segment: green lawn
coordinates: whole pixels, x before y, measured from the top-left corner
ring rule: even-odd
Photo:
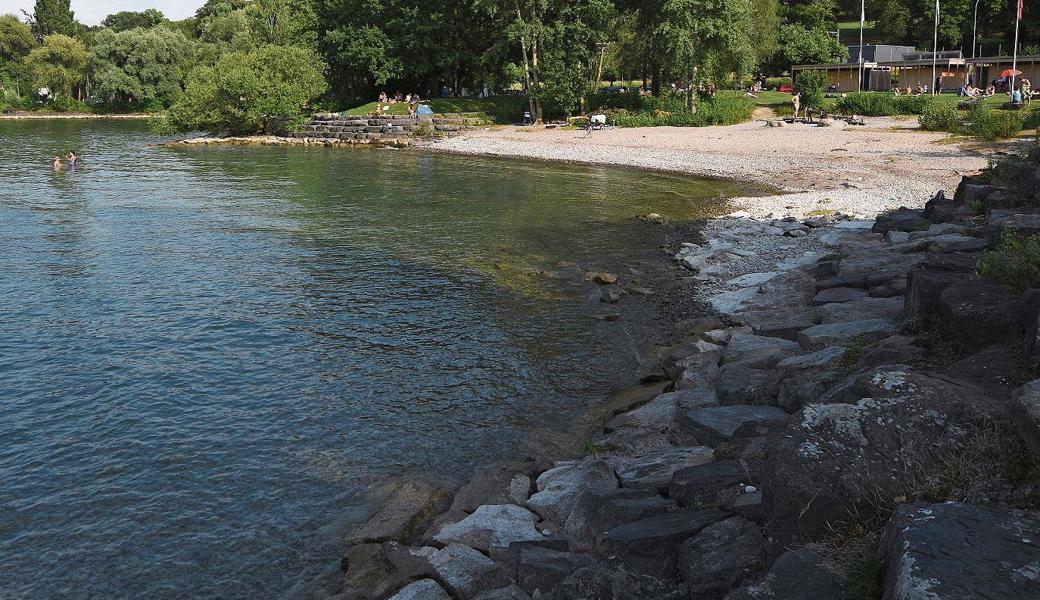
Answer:
[[[521,121],[526,104],[526,98],[522,96],[498,96],[487,99],[467,98],[435,98],[427,102],[436,114],[459,114],[471,117],[477,117],[496,124],[505,124]],[[349,116],[360,116],[372,114],[376,111],[377,102],[373,102],[350,109],[345,112]],[[391,104],[388,114],[397,115],[407,114],[407,104],[403,103]]]
[[[859,45],[860,23],[857,19],[856,21],[838,22],[839,42],[843,45]],[[876,33],[875,22],[866,20],[864,28],[864,44],[874,44],[879,43],[880,36]]]
[[[790,106],[792,95],[788,93],[764,90],[757,95],[759,96],[755,99],[756,105],[772,108],[778,108],[784,106]],[[718,93],[722,95],[744,95],[744,91],[728,90],[720,90]]]

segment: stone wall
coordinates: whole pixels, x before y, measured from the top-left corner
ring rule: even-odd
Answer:
[[[448,135],[457,134],[468,129],[485,124],[483,120],[459,115],[407,116],[345,116],[338,113],[320,113],[315,115],[301,131],[289,135],[293,138],[358,144],[375,143],[382,141],[398,141],[404,138],[415,138],[417,134],[428,135]]]

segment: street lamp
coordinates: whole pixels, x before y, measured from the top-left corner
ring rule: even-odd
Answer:
[[[865,9],[865,0],[861,0],[861,23],[858,55],[859,71],[858,91],[863,91],[864,54],[864,45]]]
[[[976,0],[974,8],[973,34],[972,39],[973,43],[972,54],[972,58],[976,58],[977,36],[977,23],[978,7],[981,0]]]
[[[936,0],[935,9],[935,16],[933,38],[933,49],[932,72],[932,95],[936,95],[936,88],[935,84],[937,79],[936,77],[937,57],[937,34],[940,17],[940,0]]]

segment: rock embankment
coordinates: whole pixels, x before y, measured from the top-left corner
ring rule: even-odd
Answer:
[[[978,261],[1004,230],[1038,231],[1040,212],[1009,208],[999,189],[969,178],[952,201],[939,195],[923,210],[899,210],[868,223],[825,217],[801,221],[734,218],[714,222],[704,240],[676,248],[676,260],[697,278],[705,299],[719,314],[686,323],[691,336],[670,349],[662,370],[670,382],[645,384],[630,396],[645,400],[614,415],[590,441],[588,456],[547,465],[533,460],[487,465],[453,495],[434,485],[400,481],[375,491],[373,516],[353,531],[339,600],[395,598],[608,600],[613,599],[837,600],[851,593],[891,600],[1040,597],[1040,380],[1029,382],[1040,359],[1040,291],[1016,292],[977,275]],[[989,208],[989,219],[971,217],[982,204]]]

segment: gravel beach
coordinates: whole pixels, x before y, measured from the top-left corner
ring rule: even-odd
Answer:
[[[866,126],[850,126],[832,120],[829,126],[798,124],[769,128],[763,120],[738,125],[697,128],[640,128],[604,130],[587,137],[584,131],[522,127],[505,127],[476,131],[426,144],[429,149],[449,152],[625,166],[741,180],[772,187],[780,194],[732,199],[734,207],[756,218],[793,216],[802,217],[818,211],[835,211],[868,218],[886,210],[903,206],[919,208],[941,188],[951,193],[962,175],[985,167],[992,149],[982,151],[951,140],[948,134],[920,132],[915,119],[869,118]]]

